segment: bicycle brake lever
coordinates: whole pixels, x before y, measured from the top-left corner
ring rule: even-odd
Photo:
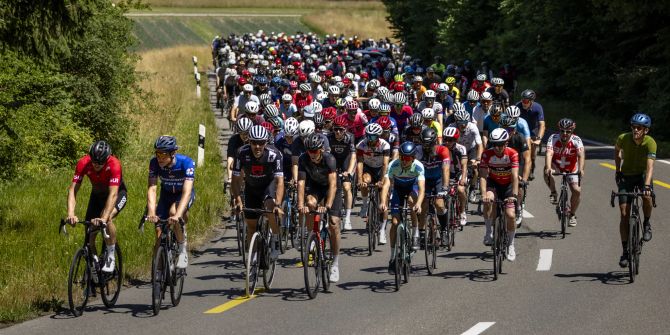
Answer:
[[[66,223],[64,219],[61,219],[60,225],[59,228],[59,233],[61,233],[65,235],[66,236],[68,236],[68,233],[66,227]]]
[[[610,203],[611,207],[615,207],[614,203],[615,193],[616,192],[612,191],[611,196]]]

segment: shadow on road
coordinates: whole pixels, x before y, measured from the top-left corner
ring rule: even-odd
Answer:
[[[394,284],[393,279],[390,278],[382,281],[364,281],[348,282],[339,284],[336,286],[346,291],[358,289],[369,290],[376,293],[391,293],[395,292],[395,288]]]
[[[448,271],[440,273],[436,273],[432,276],[441,276],[445,279],[454,278],[468,279],[475,282],[487,282],[494,281],[492,269],[478,269],[471,271]]]
[[[148,300],[146,304],[118,304],[111,308],[108,308],[101,304],[89,305],[85,308],[83,314],[100,311],[104,314],[130,314],[135,317],[142,318],[151,317],[154,315]],[[55,314],[50,316],[51,319],[59,320],[62,319],[72,319],[76,317],[71,314],[70,310],[65,308],[60,308]]]
[[[532,232],[518,232],[515,234],[515,238],[522,238],[537,237],[541,239],[552,240],[558,240],[562,239],[562,236],[560,231],[544,231],[534,232],[530,231]],[[570,233],[566,231],[566,235],[570,235]]]
[[[605,273],[585,273],[563,274],[555,274],[556,277],[563,278],[574,278],[569,282],[592,282],[599,281],[604,284],[611,285],[620,285],[631,284],[627,272],[617,271],[612,271]]]

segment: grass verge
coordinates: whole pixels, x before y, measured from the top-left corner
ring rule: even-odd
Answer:
[[[147,0],[146,3],[153,7],[170,7],[177,8],[181,7],[202,8],[286,8],[309,9],[335,9],[362,10],[379,9],[383,10],[385,7],[381,1],[377,0],[358,0],[356,1],[348,0],[268,0],[264,1],[258,0],[163,0]]]
[[[390,24],[386,20],[386,12],[383,8],[379,10],[358,10],[354,11],[341,9],[333,9],[314,11],[307,14],[302,17],[302,22],[316,32],[323,35],[328,34],[343,34],[347,36],[357,35],[361,38],[372,38],[377,39],[387,37],[392,37],[392,32],[390,28]]]
[[[147,107],[130,114],[136,125],[128,148],[120,158],[123,165],[124,179],[128,188],[128,204],[116,220],[119,242],[123,251],[126,279],[148,279],[153,241],[152,227],[148,225],[145,234],[137,233],[137,225],[146,202],[146,186],[148,162],[153,153],[153,141],[158,135],[170,133],[178,137],[182,153],[197,158],[198,124],[203,123],[208,129],[205,166],[197,169],[195,186],[197,197],[190,213],[188,236],[191,248],[201,244],[212,226],[219,223],[224,203],[221,185],[223,174],[216,136],[217,134],[214,117],[209,108],[208,95],[204,93],[200,99],[196,98],[192,71],[191,58],[194,54],[204,61],[210,57],[208,47],[181,47],[152,51],[143,54],[137,69],[147,75],[141,86],[155,97],[143,102]],[[82,242],[83,234],[82,226],[71,229],[69,238],[58,234],[59,219],[65,216],[66,192],[72,177],[73,169],[61,169],[40,174],[28,179],[18,180],[0,185],[0,253],[3,257],[3,265],[0,269],[0,325],[25,320],[45,312],[67,307],[67,275],[72,257]],[[78,197],[77,214],[84,217],[91,184],[85,180]],[[91,143],[79,143],[84,148]],[[122,291],[119,302],[124,300]],[[208,91],[205,85],[202,92]]]

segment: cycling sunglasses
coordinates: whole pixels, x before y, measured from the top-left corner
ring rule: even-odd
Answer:
[[[156,157],[160,159],[160,158],[164,158],[171,157],[171,154],[169,153],[158,151],[156,151],[155,154]],[[101,165],[103,165],[99,163],[97,163],[95,164]]]
[[[343,128],[334,128],[333,130],[336,132],[343,132],[346,130]]]
[[[252,145],[258,146],[262,146],[266,144],[268,142],[261,140],[251,140],[250,143]]]
[[[320,151],[320,149],[315,149],[313,150],[307,150],[308,154],[315,155],[319,153]]]
[[[374,141],[378,140],[379,136],[377,135],[366,135],[367,140],[370,141]]]
[[[414,156],[410,156],[402,155],[401,158],[402,161],[407,162],[414,160]]]
[[[571,134],[574,132],[570,130],[560,130],[560,133],[563,134]]]

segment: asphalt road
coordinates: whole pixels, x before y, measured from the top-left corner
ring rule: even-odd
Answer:
[[[165,308],[154,318],[150,309],[151,292],[147,284],[123,290],[116,307],[107,310],[100,301],[93,301],[82,317],[74,318],[66,311],[0,330],[0,334],[55,334],[93,332],[97,334],[226,333],[305,334],[319,332],[330,334],[479,334],[667,334],[666,317],[670,307],[668,270],[670,262],[664,243],[670,238],[670,230],[662,223],[670,214],[667,204],[670,196],[670,164],[658,162],[655,167],[657,202],[652,218],[654,238],[643,247],[640,275],[630,284],[626,270],[617,266],[621,250],[618,233],[618,212],[609,206],[609,195],[614,186],[613,170],[601,164],[611,164],[612,148],[589,145],[578,227],[570,228],[565,240],[559,237],[560,228],[553,208],[548,201],[548,191],[540,179],[530,183],[526,209],[533,217],[526,217],[516,239],[517,261],[503,263],[503,275],[493,281],[490,248],[482,245],[484,229],[482,217],[471,215],[467,227],[456,235],[456,246],[452,252],[439,252],[437,272],[430,277],[426,272],[422,252],[413,259],[414,270],[409,283],[394,291],[392,277],[386,271],[390,247],[382,246],[370,257],[364,250],[367,242],[362,221],[352,214],[354,230],[342,233],[343,255],[340,259],[340,281],[332,286],[331,293],[320,292],[313,301],[304,292],[303,269],[296,267],[299,254],[294,249],[281,256],[273,288],[250,299],[244,298],[244,267],[236,251],[234,228],[228,223],[211,242],[192,256],[181,305]],[[540,263],[540,254],[551,259]],[[537,271],[540,264],[547,271]]]

